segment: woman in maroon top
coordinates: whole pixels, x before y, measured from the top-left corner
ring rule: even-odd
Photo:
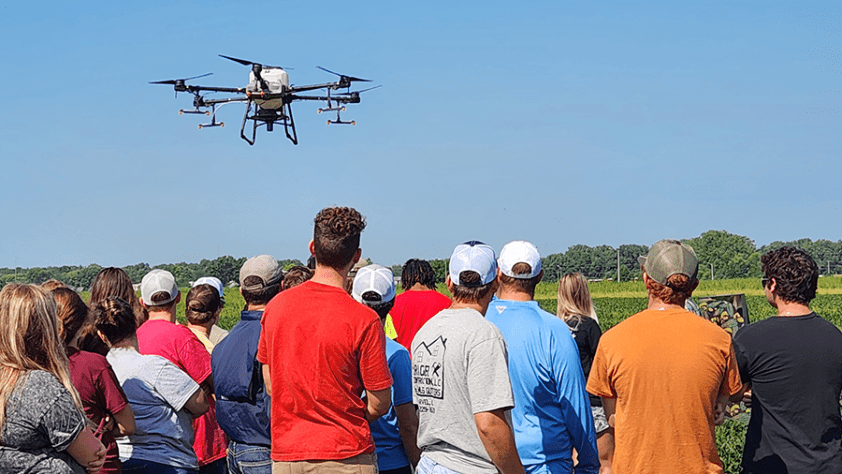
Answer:
[[[115,437],[133,434],[135,429],[134,416],[123,391],[110,365],[104,357],[98,354],[79,350],[77,346],[84,327],[88,325],[88,308],[77,293],[67,288],[57,288],[50,293],[56,301],[61,337],[68,355],[71,381],[79,393],[86,415],[97,427],[95,434],[107,448],[106,461],[100,473],[121,473],[121,468],[118,449]]]

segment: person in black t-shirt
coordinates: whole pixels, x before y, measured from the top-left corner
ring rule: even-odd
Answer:
[[[791,247],[784,247],[762,255],[763,283],[765,295],[770,304],[777,309],[778,315],[749,325],[741,329],[734,338],[735,350],[743,383],[750,383],[751,412],[742,461],[744,473],[842,473],[842,421],[840,417],[839,396],[842,389],[842,332],[832,324],[811,311],[808,304],[815,296],[819,271],[815,262],[805,251]]]
[[[578,348],[585,379],[587,380],[602,332],[600,328],[592,299],[589,292],[587,280],[582,273],[576,272],[564,274],[560,279],[557,295],[557,316],[566,322],[572,333]],[[609,467],[611,462],[610,455],[613,451],[613,436],[605,436],[609,433],[613,434],[613,429],[608,424],[600,397],[588,393],[597,437],[597,446],[602,467]]]

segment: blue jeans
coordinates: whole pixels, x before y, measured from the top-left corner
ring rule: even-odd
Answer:
[[[271,474],[272,468],[271,450],[267,447],[238,443],[231,440],[228,445],[227,455],[229,474]]]
[[[422,455],[420,459],[419,463],[416,468],[416,474],[461,474],[456,471],[454,471],[444,466],[439,464],[427,457]]]
[[[125,474],[197,474],[199,470],[181,468],[165,465],[150,461],[129,458],[128,460],[122,462],[122,472]]]

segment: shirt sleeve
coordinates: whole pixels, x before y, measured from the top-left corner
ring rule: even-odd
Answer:
[[[482,341],[475,345],[468,351],[467,366],[467,386],[473,413],[489,412],[495,410],[512,408],[514,403],[507,363],[505,343],[502,337],[494,337]]]
[[[184,371],[196,382],[200,384],[206,380],[212,373],[210,358],[210,354],[200,340],[189,329],[185,328],[185,334],[179,354],[180,365],[184,367]]]
[[[730,396],[735,395],[741,391],[742,387],[742,382],[740,378],[740,371],[739,371],[733,344],[729,344],[729,350],[727,356],[727,366],[725,376],[720,389],[720,395],[726,395]]]
[[[389,368],[393,379],[392,400],[393,407],[412,402],[412,376],[411,361],[407,351],[401,350],[394,353],[389,362]]]
[[[392,379],[386,358],[385,347],[385,335],[379,320],[373,317],[371,323],[364,328],[359,345],[360,349],[360,373],[364,388],[371,391],[377,391],[386,389],[392,386]]]
[[[739,342],[742,331],[738,331],[733,340],[733,351],[734,351],[741,379],[745,383],[750,383],[751,379],[750,374],[750,368],[749,357],[746,353],[745,346]]]
[[[59,393],[52,403],[47,406],[41,419],[40,425],[42,430],[47,434],[50,444],[58,451],[64,451],[76,438],[86,426],[87,420],[82,412],[77,408],[69,391],[59,384]]]
[[[98,373],[95,382],[99,396],[101,396],[105,407],[111,414],[116,414],[128,405],[128,400],[111,366],[106,361],[106,366]]]
[[[270,307],[268,305],[261,320],[261,330],[258,343],[258,349],[256,355],[257,361],[265,365],[269,365],[268,340],[267,342],[268,332],[265,323],[270,319],[269,316]]]
[[[605,344],[599,344],[597,349],[586,386],[588,392],[594,395],[609,398],[616,398],[617,394],[614,388],[608,372],[608,357],[605,350]]]
[[[601,329],[596,321],[589,318],[591,322],[588,326],[589,335],[588,339],[589,345],[589,353],[593,356],[596,352],[602,333]]]
[[[160,367],[155,381],[155,389],[173,409],[177,411],[181,410],[189,399],[199,388],[199,384],[175,365],[167,360],[162,358]]]
[[[562,420],[570,436],[571,441],[578,453],[578,463],[576,467],[576,473],[598,474],[600,465],[596,442],[596,436],[589,399],[585,386],[585,380],[576,345],[570,335],[570,330],[562,323],[555,327],[549,342],[555,347],[550,347],[552,370],[555,379],[558,401],[561,410]]]

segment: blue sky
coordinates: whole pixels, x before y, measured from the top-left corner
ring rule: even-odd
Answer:
[[[544,254],[562,252],[572,245],[650,244],[663,238],[692,238],[712,228],[748,236],[759,246],[777,240],[842,238],[839,177],[842,142],[842,8],[837,2],[666,2],[323,2],[9,2],[0,7],[0,155],[4,164],[0,176],[0,266],[116,265],[165,263],[269,253],[278,258],[306,258],[314,214],[327,205],[357,207],[369,220],[362,239],[363,255],[388,266],[412,258],[446,258],[457,243],[478,238],[498,248],[512,239],[532,240]],[[197,131],[201,118],[177,114],[192,98],[147,82],[214,72],[200,84],[236,87],[246,84],[249,69],[217,57],[218,53],[288,67],[293,85],[333,80],[316,65],[383,84],[342,116],[357,121],[357,127],[326,126],[315,102],[293,104],[300,144],[294,147],[280,132],[260,132],[253,148],[237,137],[242,106],[228,105],[217,114],[227,127]]]

